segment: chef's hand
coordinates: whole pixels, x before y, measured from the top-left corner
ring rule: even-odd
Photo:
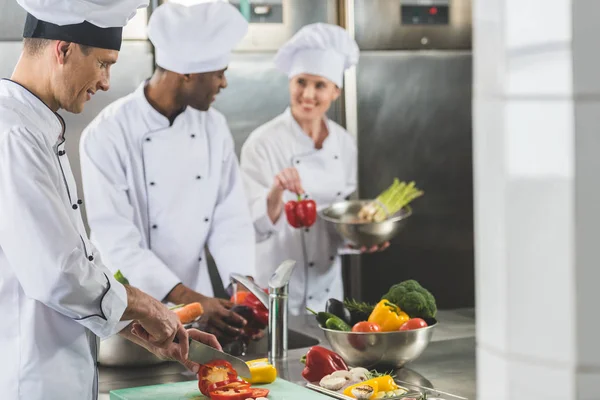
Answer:
[[[283,210],[284,205],[282,199],[283,193],[287,190],[297,194],[303,194],[304,190],[301,183],[300,177],[296,168],[290,167],[279,172],[274,179],[273,184],[267,197],[267,213],[273,224],[277,222]]]
[[[138,289],[125,284],[128,298],[128,305],[121,319],[124,320],[136,320],[136,329],[134,333],[143,340],[159,347],[166,348],[170,346],[176,336],[182,344],[182,352],[187,355],[188,337],[186,332],[177,315],[159,301]]]
[[[297,194],[303,194],[304,190],[302,186],[300,177],[297,169],[293,167],[289,167],[284,169],[277,174],[274,179],[273,185],[270,191],[274,191],[281,195],[286,190],[290,191]]]
[[[359,248],[355,247],[356,246],[349,245],[346,247],[353,249],[357,249],[362,253],[373,253],[383,251],[389,247],[391,242],[387,241],[386,242],[380,245],[375,245],[369,248],[363,246]]]
[[[183,365],[189,370],[196,374],[198,372],[200,365],[188,359],[188,354],[182,354],[179,344],[173,343],[167,348],[161,348],[147,343],[142,345],[160,359],[180,362]],[[215,336],[211,334],[195,329],[190,329],[186,332],[191,338],[197,341],[208,345],[219,350],[223,350]],[[134,325],[133,330],[135,330],[138,325]]]
[[[204,300],[199,300],[204,308],[205,312],[200,321],[201,325],[205,331],[209,332],[221,339],[228,339],[232,340],[238,337],[242,334],[242,328],[248,323],[243,317],[231,310],[234,304],[227,300],[216,298],[204,297]]]
[[[220,339],[224,337],[236,339],[242,332],[242,328],[248,323],[245,319],[230,309],[234,306],[230,301],[205,296],[192,290],[181,284],[178,284],[167,297],[168,301],[175,304],[186,304],[198,302],[202,305],[204,312],[199,322],[201,329],[216,336]]]

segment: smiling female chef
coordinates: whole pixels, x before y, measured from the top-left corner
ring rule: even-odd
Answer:
[[[97,336],[105,337],[118,333],[161,356],[173,357],[186,364],[188,334],[175,315],[161,303],[137,289],[116,281],[87,237],[82,220],[76,185],[65,149],[68,129],[58,110],[81,113],[92,92],[109,90],[109,69],[117,60],[121,43],[122,28],[135,13],[137,7],[148,3],[141,0],[104,0],[101,5],[87,0],[18,0],[28,12],[25,23],[23,51],[10,79],[0,79],[0,312],[0,355],[0,398],[14,400],[92,400],[98,398],[97,351]],[[218,347],[215,337],[190,329],[189,335]],[[172,343],[176,334],[181,345]],[[131,320],[138,321],[129,328]]]
[[[83,132],[80,147],[83,184],[92,239],[101,251],[108,265],[121,271],[131,283],[157,298],[177,304],[199,301],[204,307],[209,331],[221,337],[236,337],[245,319],[230,310],[231,303],[214,298],[204,249],[207,244],[225,283],[232,272],[254,276],[255,238],[233,142],[225,117],[211,106],[218,92],[228,86],[225,74],[232,50],[247,32],[248,23],[234,6],[220,1],[187,6],[170,2],[162,4],[153,12],[148,25],[148,35],[155,48],[157,69],[149,80],[142,83],[135,92],[111,104],[98,115]]]
[[[276,67],[289,76],[290,106],[284,113],[252,132],[242,148],[241,159],[242,172],[257,235],[257,281],[264,286],[273,271],[284,260],[290,258],[299,261],[290,282],[289,306],[292,313],[297,315],[306,312],[305,307],[317,310],[323,309],[328,298],[343,298],[340,254],[344,251],[342,239],[319,219],[308,229],[295,229],[289,225],[283,212],[285,202],[296,199],[301,192],[316,201],[318,210],[336,201],[343,200],[356,190],[357,149],[353,138],[344,128],[326,118],[326,113],[341,92],[344,71],[358,62],[359,50],[356,43],[342,27],[318,23],[305,26],[279,50],[275,58]],[[305,243],[306,259],[303,252],[303,239]]]

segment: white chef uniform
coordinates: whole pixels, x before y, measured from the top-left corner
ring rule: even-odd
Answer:
[[[207,244],[226,287],[232,272],[255,275],[255,236],[241,178],[232,136],[223,115],[211,108],[206,113],[188,107],[170,124],[169,120],[153,108],[145,98],[143,82],[135,92],[109,105],[84,131],[80,145],[84,194],[91,237],[102,253],[110,268],[121,270],[130,282],[161,301],[179,282],[207,296],[213,295],[204,248]],[[179,4],[165,3],[154,12],[149,25],[149,37],[156,46],[157,64],[166,69],[184,74],[221,70],[227,66],[231,50],[247,31],[247,23],[236,9],[227,3],[217,2],[187,7]]]
[[[328,298],[343,298],[340,255],[343,247],[343,240],[319,218],[310,229],[295,229],[288,224],[284,212],[274,225],[267,214],[267,197],[276,174],[288,167],[296,167],[306,194],[316,202],[319,210],[347,197],[356,190],[357,151],[354,138],[344,129],[333,121],[326,120],[329,135],[325,140],[321,149],[315,149],[313,140],[302,130],[288,109],[282,114],[253,132],[242,148],[241,161],[242,172],[257,236],[257,280],[259,284],[265,285],[275,268],[287,258],[299,261],[290,282],[289,304],[291,313],[297,315],[305,312],[306,305],[314,310],[323,310]],[[341,87],[345,69],[357,63],[358,49],[355,43],[341,27],[324,24],[312,24],[303,28],[280,49],[275,59],[276,66],[291,78],[300,73],[307,73],[323,76]],[[296,199],[296,195],[285,191],[284,202]],[[305,259],[303,248],[303,240],[306,253]]]
[[[9,80],[0,80],[0,308],[0,352],[2,359],[0,370],[0,392],[3,399],[22,400],[56,399],[65,400],[90,400],[98,397],[96,358],[97,335],[103,337],[116,333],[128,302],[125,288],[114,279],[87,238],[80,212],[81,205],[65,148],[65,125],[63,120],[27,89]],[[120,46],[121,27],[143,1],[133,0],[105,0],[103,9],[94,9],[92,2],[18,0],[29,11],[23,37],[40,37],[50,39],[80,33],[73,38],[90,45],[102,44],[115,48]],[[109,28],[104,30],[98,28],[93,22]]]

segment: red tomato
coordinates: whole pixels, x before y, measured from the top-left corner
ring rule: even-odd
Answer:
[[[352,328],[352,332],[380,332],[382,328],[378,324],[366,321],[362,321],[355,324]]]
[[[402,331],[417,329],[423,328],[428,326],[426,322],[423,319],[419,318],[412,318],[401,326],[399,330]]]
[[[203,395],[208,396],[209,391],[208,390],[209,386],[215,383],[230,380],[236,380],[238,377],[237,373],[233,367],[229,362],[222,360],[216,360],[206,364],[201,365],[198,373],[199,385],[199,389]]]
[[[217,389],[209,393],[208,397],[209,396],[211,400],[245,400],[249,398],[252,394],[252,389],[248,388],[244,388],[236,389],[229,388],[227,389]]]
[[[258,388],[250,388],[252,389],[252,393],[250,397],[254,399],[262,397],[267,397],[270,391],[268,390],[270,389]]]

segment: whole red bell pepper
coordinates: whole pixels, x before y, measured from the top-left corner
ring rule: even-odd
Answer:
[[[298,201],[290,201],[285,204],[285,212],[289,224],[295,228],[306,227],[312,226],[316,220],[317,215],[316,204],[314,200],[304,199],[298,194]]]
[[[303,378],[310,382],[318,382],[325,376],[340,370],[349,370],[343,359],[336,353],[320,346],[314,346],[310,348],[305,357],[305,367],[302,373]]]
[[[252,293],[248,293],[244,299],[243,304],[251,308],[253,313],[253,318],[260,326],[265,327],[268,325],[268,314],[269,316],[268,310],[256,296]]]

